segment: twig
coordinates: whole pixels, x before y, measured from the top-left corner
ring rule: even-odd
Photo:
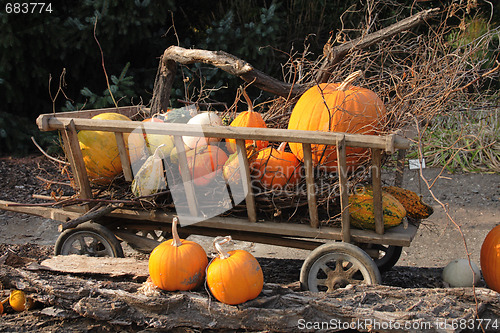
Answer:
[[[73,186],[69,183],[67,183],[56,181],[46,179],[40,176],[36,176],[35,178],[44,182],[50,185],[60,185],[72,187]]]
[[[70,163],[65,161],[60,160],[51,156],[42,149],[41,146],[40,147],[33,136],[31,138],[32,141],[35,145],[40,151],[40,152],[48,158],[56,162],[66,165],[70,165]]]
[[[468,262],[471,272],[474,272],[471,261],[470,254],[464,234],[459,224],[454,220],[449,211],[448,206],[438,199],[431,188],[431,186],[426,178],[424,177],[422,165],[420,165],[419,171],[420,177],[425,183],[430,193],[433,198],[443,209],[448,219],[453,223],[460,234],[462,239]],[[479,305],[477,295],[476,296],[475,284],[474,280],[472,285],[474,298],[475,299],[476,315],[478,318],[479,314]],[[417,148],[418,148],[419,159],[421,160],[424,158],[421,141],[419,140]],[[416,125],[416,129],[418,133],[419,139],[421,138],[420,127],[418,121],[415,121]],[[480,328],[484,331],[483,327]]]
[[[116,108],[117,107],[118,109],[118,105],[116,101],[110,88],[109,80],[105,66],[104,61],[104,56],[103,51],[99,42],[96,35],[97,19],[97,15],[95,19],[93,34],[94,32],[94,38],[96,41],[98,45],[100,51],[101,57],[101,62],[102,66],[105,76],[108,90],[111,97]]]

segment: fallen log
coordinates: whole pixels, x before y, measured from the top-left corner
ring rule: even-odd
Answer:
[[[479,323],[475,318],[496,320],[500,317],[500,299],[498,293],[484,288],[430,288],[402,288],[378,285],[374,286],[361,285],[351,286],[328,293],[299,292],[277,284],[267,284],[258,298],[237,306],[229,306],[216,301],[204,288],[190,292],[166,292],[156,290],[148,293],[141,290],[144,284],[123,277],[119,279],[112,278],[112,268],[108,275],[81,275],[57,273],[44,270],[28,270],[0,264],[0,281],[4,287],[21,289],[43,305],[43,309],[35,310],[42,314],[68,318],[87,318],[125,327],[168,330],[183,327],[198,329],[228,330],[241,329],[260,331],[283,332],[316,331],[321,330],[340,331],[350,327],[362,332],[375,331],[385,331],[398,332],[409,331],[458,332],[462,329],[455,324],[460,322]]]

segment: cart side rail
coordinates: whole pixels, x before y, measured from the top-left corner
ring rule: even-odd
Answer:
[[[61,130],[66,150],[82,198],[87,199],[93,198],[80,147],[78,142],[77,131],[84,130],[114,132],[119,150],[125,178],[129,182],[133,178],[123,133],[142,132],[153,134],[172,135],[179,154],[180,169],[191,215],[196,216],[196,203],[191,175],[188,171],[182,136],[193,136],[235,139],[240,151],[245,152],[245,140],[263,140],[278,142],[293,142],[302,144],[304,155],[304,164],[310,224],[314,229],[319,227],[318,209],[316,199],[312,150],[312,145],[331,145],[337,148],[338,169],[342,223],[342,241],[351,242],[351,235],[348,206],[346,147],[370,148],[372,153],[372,181],[374,201],[375,232],[380,235],[384,234],[382,206],[381,165],[381,157],[384,152],[392,153],[399,149],[408,149],[411,141],[394,134],[380,136],[332,132],[324,132],[280,129],[198,125],[112,120],[96,120],[83,117],[75,118],[53,114],[43,114],[38,117],[37,124],[42,131]],[[247,193],[245,198],[249,222],[257,222],[257,213],[252,190],[248,158],[244,153],[240,154],[241,176]],[[91,116],[93,111],[88,111],[86,115]],[[78,115],[84,116],[85,110]]]

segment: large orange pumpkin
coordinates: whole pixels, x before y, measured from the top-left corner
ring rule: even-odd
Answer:
[[[190,150],[186,153],[188,167],[195,186],[206,186],[220,174],[224,165],[228,158],[226,153],[221,149],[214,145],[209,145]]]
[[[206,282],[213,296],[222,303],[233,305],[240,304],[257,297],[262,290],[264,281],[261,267],[255,257],[248,252],[243,250],[236,250],[225,252],[220,245],[231,240],[230,236],[218,237],[214,240],[214,244],[218,252],[219,256],[214,259],[207,268]]]
[[[122,170],[122,166],[114,132],[96,131],[91,131],[83,130],[78,133],[78,138],[89,180],[95,183],[103,185],[110,183]],[[105,120],[119,120],[132,121],[124,115],[116,113],[102,113],[93,117],[92,119]],[[124,134],[124,140],[130,156],[132,164],[140,154],[135,152],[136,149],[139,150],[143,148],[129,145],[129,134]],[[133,141],[140,143],[140,141]]]
[[[300,161],[296,158],[294,154],[285,151],[286,142],[283,142],[277,149],[270,147],[264,149],[259,152],[256,159],[252,163],[252,167],[254,175],[266,189],[281,190],[288,186],[295,186],[300,177]]]
[[[491,230],[487,235],[482,244],[480,254],[480,263],[483,277],[488,287],[500,293],[500,224]]]
[[[241,127],[251,127],[266,128],[267,126],[260,113],[253,111],[253,105],[250,99],[245,90],[241,90],[247,102],[249,110],[241,113],[231,122],[230,126]],[[247,146],[254,145],[257,150],[263,149],[268,146],[269,142],[268,141],[252,140],[245,140],[245,145]],[[226,145],[229,152],[232,153],[236,152],[236,139],[226,139]]]
[[[172,225],[172,239],[163,242],[152,251],[149,258],[149,271],[152,282],[159,288],[166,291],[187,290],[191,290],[199,286],[203,283],[205,275],[205,270],[208,264],[207,255],[203,248],[196,242],[180,239],[177,230],[178,219],[174,218]]]
[[[293,110],[289,120],[288,129],[331,132],[339,132],[363,134],[376,134],[380,127],[386,112],[383,102],[373,91],[350,84],[362,73],[358,71],[350,75],[341,83],[324,83],[310,88],[300,97]],[[337,163],[336,146],[312,145],[312,151],[313,161],[315,165],[319,164],[326,167],[330,171],[336,171]],[[368,149],[348,147],[346,151],[347,155],[347,166],[351,168],[356,167],[370,155]],[[299,160],[303,161],[303,149],[301,143],[290,143],[291,150]]]

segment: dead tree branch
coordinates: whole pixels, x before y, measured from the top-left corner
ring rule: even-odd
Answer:
[[[399,33],[410,29],[418,25],[436,15],[440,10],[438,7],[433,9],[425,10],[398,22],[392,25],[377,31],[337,46],[325,45],[324,52],[325,57],[321,66],[318,71],[317,78],[317,82],[320,83],[327,82],[331,74],[330,69],[338,63],[349,53],[356,49],[364,49],[376,44],[383,40],[387,39]]]
[[[161,58],[155,84],[152,106],[153,113],[165,111],[169,105],[170,92],[175,75],[176,63],[187,65],[195,63],[202,63],[214,66],[240,78],[246,82],[251,83],[260,89],[286,98],[296,96],[302,93],[310,84],[297,84],[280,81],[256,69],[249,63],[223,51],[213,51],[197,49],[187,49],[177,46],[171,46],[165,50]],[[438,13],[438,8],[423,11],[383,29],[335,47],[325,46],[325,58],[317,74],[316,81],[326,82],[330,76],[330,69],[344,58],[352,50],[366,48],[379,42],[418,25]]]

